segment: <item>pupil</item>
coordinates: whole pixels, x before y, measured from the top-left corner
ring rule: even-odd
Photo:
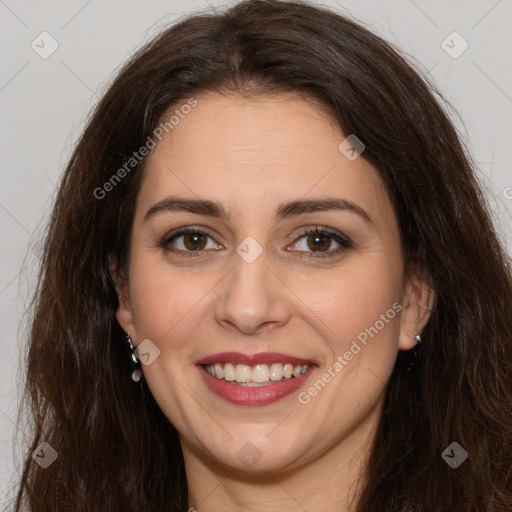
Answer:
[[[204,239],[202,244],[201,242],[201,238],[203,235],[197,233],[193,233],[185,236],[185,245],[186,245],[188,249],[201,249],[204,245]],[[197,247],[197,245],[201,245],[201,247]]]
[[[314,245],[316,249],[327,249],[329,245],[328,237],[325,237],[327,236],[320,234],[316,234],[318,235],[313,235],[309,238],[312,238],[313,242]]]

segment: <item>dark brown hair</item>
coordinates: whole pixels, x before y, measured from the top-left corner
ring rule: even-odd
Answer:
[[[404,511],[508,512],[512,511],[512,285],[510,262],[491,223],[489,211],[464,146],[436,97],[434,87],[417,73],[392,46],[348,18],[308,3],[271,0],[244,1],[218,13],[200,13],[177,22],[145,46],[124,66],[95,109],[65,171],[49,224],[40,276],[33,304],[27,356],[26,404],[32,428],[15,509],[36,512],[186,511],[187,487],[178,434],[156,404],[144,380],[136,385],[130,380],[129,349],[115,316],[118,300],[109,269],[109,255],[114,254],[124,269],[128,263],[131,227],[145,159],[124,176],[102,200],[95,194],[151,136],[166,111],[205,91],[249,96],[292,92],[322,103],[346,134],[354,134],[367,146],[363,156],[379,171],[394,204],[406,258],[415,258],[436,292],[436,304],[425,330],[413,374],[407,372],[407,352],[400,352],[387,389],[385,406],[372,450],[358,512]],[[45,470],[33,461],[30,454],[45,440],[58,452],[58,459]],[[455,440],[469,453],[468,460],[453,470],[440,455]]]

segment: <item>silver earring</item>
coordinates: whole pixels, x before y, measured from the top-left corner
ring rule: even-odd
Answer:
[[[417,344],[413,348],[407,351],[407,371],[411,380],[410,382],[416,378],[418,370],[417,366],[419,363],[419,353],[420,349],[419,346],[421,343],[421,336],[419,332],[414,330],[414,338]]]
[[[134,350],[131,337],[129,333],[127,335],[127,342],[129,343],[131,354],[131,362],[132,372],[131,377],[134,382],[140,382],[142,375],[142,371],[140,367],[140,362],[136,356]]]

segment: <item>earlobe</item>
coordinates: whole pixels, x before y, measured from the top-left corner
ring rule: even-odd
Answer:
[[[117,261],[115,255],[111,254],[109,257],[109,268],[111,277],[115,287],[118,299],[118,306],[116,312],[116,317],[119,324],[124,331],[132,335],[132,337],[136,337],[130,298],[129,291],[128,280],[121,276],[120,275],[117,268]]]
[[[133,321],[133,317],[129,303],[122,299],[119,299],[119,305],[116,311],[116,317],[119,324],[124,331],[129,334],[135,339],[137,338]]]
[[[124,292],[117,289],[118,301],[118,306],[116,312],[116,317],[120,325],[126,333],[133,334],[133,320],[130,301],[128,296]]]
[[[416,335],[420,336],[432,313],[435,301],[435,292],[425,277],[421,277],[416,273],[412,273],[407,281],[404,292],[402,313],[401,318],[401,325],[398,343],[399,350],[410,350],[418,343]]]

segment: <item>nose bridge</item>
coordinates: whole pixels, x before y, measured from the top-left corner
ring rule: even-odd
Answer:
[[[237,246],[236,252],[233,256],[232,269],[223,285],[223,289],[216,306],[216,317],[218,322],[232,324],[245,333],[251,333],[257,330],[263,324],[281,325],[287,321],[289,311],[286,303],[285,288],[270,268],[270,264],[267,252],[253,239],[249,237]]]

